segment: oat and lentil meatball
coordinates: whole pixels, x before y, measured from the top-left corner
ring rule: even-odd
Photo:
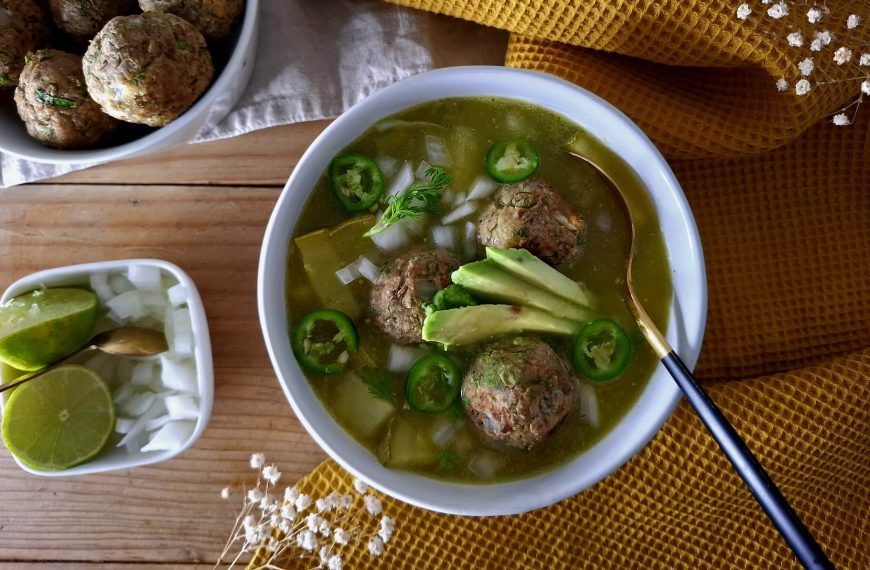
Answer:
[[[244,8],[245,0],[139,0],[139,5],[143,11],[152,11],[170,13],[180,16],[195,26],[204,36],[209,41],[219,41],[226,38]]]
[[[532,337],[511,337],[496,341],[484,347],[472,363],[463,380],[462,399],[469,417],[475,427],[489,442],[526,449],[541,443],[574,407],[577,381],[568,365],[546,342]]]
[[[190,24],[178,16],[154,12],[139,15],[116,17],[109,22],[92,41],[84,57],[83,67],[88,89],[93,98],[107,114],[124,121],[158,127],[169,123],[189,108],[209,86],[214,73],[212,61],[203,36]]]
[[[481,245],[505,248],[524,248],[554,267],[568,266],[581,258],[585,243],[586,226],[583,218],[570,207],[555,190],[543,181],[529,180],[515,184],[502,186],[481,215],[478,226],[478,237]]]
[[[50,0],[51,13],[55,23],[59,29],[78,40],[89,40],[95,36],[109,20],[117,16],[132,14],[137,7],[136,0]]]
[[[61,149],[93,146],[119,125],[118,121],[104,114],[100,108],[90,97],[85,86],[80,56],[54,50],[41,50],[30,55],[21,75],[14,97],[19,115],[25,123],[29,135],[43,144]]]
[[[0,88],[7,87],[14,87],[18,82],[19,75],[25,63],[24,58],[28,52],[48,45],[50,32],[42,9],[31,0],[0,0]]]
[[[435,292],[451,284],[451,273],[459,267],[461,261],[453,255],[438,249],[410,251],[391,260],[382,269],[372,288],[370,299],[375,325],[398,343],[409,344],[422,342],[422,327],[425,316],[423,305],[431,301]]]

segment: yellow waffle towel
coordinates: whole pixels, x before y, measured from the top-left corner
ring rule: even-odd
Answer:
[[[697,374],[839,568],[870,570],[870,107],[859,108],[853,126],[835,127],[828,116],[859,96],[861,80],[870,70],[858,65],[861,52],[870,52],[870,20],[867,2],[836,0],[819,2],[824,19],[812,25],[805,14],[813,3],[785,1],[790,15],[777,19],[766,14],[775,4],[746,0],[751,13],[744,22],[735,16],[740,0],[397,0],[401,4],[463,18],[512,31],[505,64],[552,73],[595,92],[623,110],[647,132],[669,160],[688,197],[699,226],[705,252],[709,284],[709,315],[706,338]],[[621,469],[586,492],[551,507],[521,516],[481,519],[437,515],[384,497],[385,512],[397,521],[397,531],[381,557],[370,557],[363,542],[345,556],[344,568],[478,569],[659,568],[798,568],[797,562],[689,407],[683,403],[652,442]],[[301,482],[302,489],[319,495],[350,490],[351,477],[328,461]],[[799,97],[794,89],[801,76],[796,63],[812,56],[811,92]],[[837,38],[818,52],[809,49],[815,32],[828,30]],[[845,65],[832,63],[836,50],[847,42],[855,51]],[[789,46],[788,34],[799,32],[804,46]],[[865,20],[850,30],[847,17],[854,12]],[[789,82],[786,92],[776,90],[778,78]]]

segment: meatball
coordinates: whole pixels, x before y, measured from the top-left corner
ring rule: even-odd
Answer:
[[[233,25],[241,13],[245,4],[244,0],[139,0],[139,5],[143,11],[150,11],[170,13],[180,16],[195,26],[208,41],[219,41],[226,38],[232,29]]]
[[[42,9],[31,0],[0,0],[0,88],[7,87],[14,87],[18,82],[19,76],[24,64],[24,57],[28,52],[47,45],[50,33]]]
[[[92,97],[109,115],[128,122],[145,124],[151,126],[162,126],[172,121],[189,108],[207,88],[214,74],[214,68],[203,36],[190,24],[177,15],[149,12],[141,15],[113,18],[99,33],[91,43],[84,57],[83,67],[88,89]]]
[[[524,248],[552,266],[557,267],[567,266],[581,258],[585,242],[586,227],[583,218],[577,213],[547,184],[541,181],[532,180],[504,186],[495,194],[492,203],[482,212],[478,226],[479,240],[482,245],[504,248]]]
[[[90,97],[86,89],[82,69],[82,57],[55,50],[42,50],[30,55],[21,75],[14,97],[19,114],[24,121],[30,136],[46,145],[58,148],[80,148],[93,145],[118,126],[119,122],[103,113],[100,108]]]
[[[89,40],[95,36],[109,20],[117,16],[132,14],[136,7],[136,0],[50,0],[51,13],[56,24],[61,30],[78,40]]]
[[[453,255],[438,249],[412,251],[398,256],[386,264],[373,285],[370,300],[375,323],[383,332],[399,343],[410,344],[422,342],[422,327],[425,316],[423,304],[431,301],[436,291],[451,284],[451,273],[459,267],[461,261]]]
[[[513,337],[496,341],[485,347],[472,363],[462,383],[462,399],[469,417],[474,425],[485,438],[493,443],[526,449],[541,443],[564,418],[574,406],[577,381],[564,360],[545,342],[532,337]]]

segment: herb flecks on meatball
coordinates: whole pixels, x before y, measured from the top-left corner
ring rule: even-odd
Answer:
[[[132,14],[137,7],[136,0],[49,0],[52,16],[58,28],[79,41],[92,39],[108,21],[117,16]]]
[[[568,266],[582,258],[585,243],[586,225],[582,217],[577,213],[546,183],[538,180],[531,180],[504,186],[498,190],[491,202],[481,215],[478,226],[478,235],[481,245],[503,248],[524,248],[554,267]]]
[[[409,344],[422,342],[422,327],[425,317],[424,304],[431,302],[435,293],[451,283],[451,273],[459,267],[461,261],[453,255],[439,249],[427,249],[411,251],[398,256],[386,264],[373,285],[370,298],[375,324],[386,334],[398,343]]]
[[[20,73],[24,65],[24,56],[29,52],[48,45],[50,33],[43,10],[31,0],[0,0],[0,88],[13,87],[18,83]]]
[[[513,337],[496,341],[484,347],[472,363],[462,383],[462,399],[470,420],[485,439],[497,444],[526,449],[543,442],[574,406],[577,381],[566,362],[544,341],[531,337]]]
[[[154,11],[174,14],[181,17],[195,26],[204,36],[209,41],[213,42],[223,40],[230,34],[233,25],[243,10],[245,4],[244,0],[139,0],[139,4],[143,11]]]
[[[88,94],[83,77],[81,57],[56,50],[44,50],[28,55],[28,61],[23,70],[14,97],[19,114],[25,123],[29,135],[43,144],[61,149],[90,147],[95,144],[119,125],[118,121],[106,115]]]
[[[208,87],[214,74],[213,64],[203,35],[188,22],[175,15],[151,12],[140,15],[113,18],[91,42],[84,58],[84,72],[89,92],[106,113],[124,121],[158,127],[169,123],[188,109]]]

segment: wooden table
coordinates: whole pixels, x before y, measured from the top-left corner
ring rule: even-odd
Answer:
[[[184,147],[165,154],[92,168],[45,183],[0,190],[0,288],[33,271],[62,265],[112,259],[150,257],[168,260],[187,270],[198,285],[208,316],[214,353],[215,389],[214,413],[203,436],[192,449],[175,459],[158,465],[105,474],[64,479],[37,478],[20,470],[5,449],[0,449],[0,568],[77,568],[100,564],[128,568],[212,567],[236,515],[218,495],[223,486],[252,480],[247,458],[260,450],[292,481],[314,469],[326,456],[295,419],[270,365],[260,331],[256,305],[256,275],[261,240],[274,203],[300,155],[329,122],[321,121],[271,129],[229,140]],[[501,64],[506,35],[442,18],[435,55],[438,66],[477,63]]]

